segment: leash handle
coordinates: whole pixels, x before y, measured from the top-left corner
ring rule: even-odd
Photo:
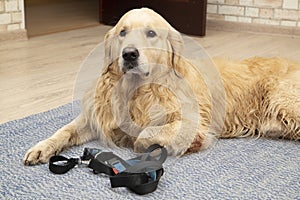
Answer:
[[[67,172],[73,168],[77,165],[81,163],[81,162],[79,158],[69,158],[69,159],[63,156],[53,156],[50,158],[49,165],[49,169],[52,173],[57,174],[63,174]]]

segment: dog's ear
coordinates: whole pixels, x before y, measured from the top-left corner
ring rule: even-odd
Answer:
[[[172,27],[170,27],[168,35],[168,39],[171,45],[172,51],[172,53],[179,56],[179,54],[180,56],[183,50],[183,40],[181,34],[176,30]]]
[[[105,42],[104,46],[105,50],[105,54],[104,63],[105,66],[108,66],[112,64],[114,59],[115,59],[113,53],[113,45],[112,45],[114,37],[115,37],[115,28],[111,28],[113,29],[109,30],[105,36],[104,40]]]
[[[168,39],[170,43],[172,51],[171,54],[171,59],[170,59],[172,67],[175,71],[175,74],[180,77],[182,76],[178,73],[180,73],[180,69],[178,69],[179,65],[178,65],[183,49],[183,40],[181,34],[176,30],[172,27],[170,27],[168,35]]]

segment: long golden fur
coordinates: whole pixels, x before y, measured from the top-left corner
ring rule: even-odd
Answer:
[[[288,60],[277,58],[252,58],[237,62],[215,59],[215,63],[219,72],[221,85],[216,84],[209,88],[207,82],[192,61],[185,59],[182,55],[183,44],[181,35],[173,28],[159,15],[150,9],[143,8],[133,10],[124,15],[115,27],[108,32],[105,38],[105,67],[97,83],[86,94],[82,102],[82,113],[74,120],[59,130],[49,138],[40,142],[27,151],[23,161],[27,165],[47,162],[51,156],[58,153],[67,147],[78,145],[96,138],[106,144],[134,148],[135,151],[141,151],[154,143],[165,146],[170,154],[179,155],[195,152],[209,147],[214,139],[219,138],[248,137],[246,136],[280,138],[299,140],[300,136],[300,64]],[[133,70],[131,64],[126,65],[122,53],[126,47],[135,48],[139,51],[138,64]],[[220,115],[216,115],[216,111],[220,111]],[[222,119],[222,109],[224,110]]]

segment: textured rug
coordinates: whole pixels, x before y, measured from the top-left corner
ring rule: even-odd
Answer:
[[[153,193],[143,196],[139,196],[124,188],[111,188],[109,178],[104,175],[94,175],[89,168],[75,168],[66,174],[62,175],[54,175],[48,169],[48,165],[41,165],[29,167],[22,164],[22,158],[27,149],[39,141],[49,136],[56,130],[73,119],[72,104],[67,104],[56,109],[0,125],[1,142],[0,159],[0,170],[1,180],[0,199],[130,199],[231,199],[300,199],[300,147],[299,142],[263,139],[240,139],[220,140],[209,150],[180,158],[169,157],[164,165],[165,173],[160,182],[157,190]],[[97,141],[67,150],[63,154],[69,156],[80,156],[84,147],[95,147],[105,149]],[[107,149],[124,158],[129,158],[135,155],[128,149]]]

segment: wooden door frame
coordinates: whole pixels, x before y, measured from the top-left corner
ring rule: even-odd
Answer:
[[[153,9],[160,14],[175,28],[179,31],[186,34],[201,36],[205,36],[206,32],[206,20],[207,0],[127,0],[122,2],[121,4],[119,0],[100,0],[100,22],[107,25],[115,25],[121,16],[133,8],[148,7]]]

